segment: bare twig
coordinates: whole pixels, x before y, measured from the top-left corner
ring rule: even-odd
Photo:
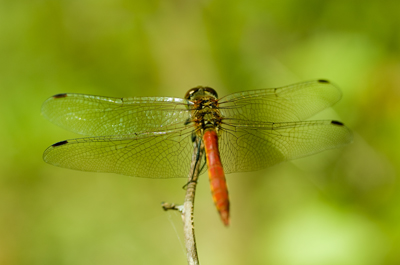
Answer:
[[[194,151],[192,156],[192,160],[191,169],[189,173],[188,179],[188,183],[186,187],[186,191],[185,200],[183,205],[178,205],[167,203],[162,203],[163,210],[177,210],[181,212],[181,214],[184,226],[184,230],[185,244],[187,252],[187,259],[189,265],[198,265],[199,263],[197,252],[195,237],[194,220],[193,221],[194,211],[194,205],[195,193],[197,184],[197,180],[200,172],[200,159],[203,155],[204,149],[203,145],[196,141],[194,144]]]

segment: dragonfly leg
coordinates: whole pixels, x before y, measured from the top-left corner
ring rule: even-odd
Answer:
[[[204,168],[206,165],[206,161],[204,161],[203,165],[202,165],[200,170],[198,171],[201,172],[202,172]]]
[[[193,167],[193,171],[191,175],[190,180],[181,188],[185,189],[191,182],[193,182],[197,183],[197,179],[193,179],[194,174],[196,167],[197,169],[197,164],[198,164],[201,158],[200,156],[200,152],[202,143],[202,138],[200,137],[196,137],[196,135],[194,134],[192,134],[192,140],[197,147],[197,152],[195,160],[195,166]],[[204,163],[201,169],[203,169],[203,168],[205,164]],[[198,171],[201,172],[201,171],[202,170]]]
[[[176,210],[182,213],[183,211],[183,205],[177,205],[173,203],[169,203],[163,202],[161,204],[163,209],[166,211],[169,210]]]
[[[184,125],[187,125],[191,123],[192,122],[192,118],[189,117],[185,122]]]

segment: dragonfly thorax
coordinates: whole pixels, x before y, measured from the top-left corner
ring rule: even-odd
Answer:
[[[219,106],[216,92],[213,88],[199,86],[188,91],[185,97],[194,103],[190,107],[191,111],[191,120],[198,131],[203,131],[208,128],[213,128],[217,130],[219,129],[222,120],[222,116],[219,110]]]

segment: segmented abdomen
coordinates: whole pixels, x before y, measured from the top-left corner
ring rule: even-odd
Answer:
[[[227,226],[229,223],[229,200],[228,193],[225,176],[223,168],[220,157],[218,146],[218,135],[214,129],[206,129],[203,136],[204,143],[207,161],[208,171],[210,183],[211,190],[214,202],[223,222]]]

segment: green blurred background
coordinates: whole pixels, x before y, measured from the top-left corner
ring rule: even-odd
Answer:
[[[126,0],[72,0],[68,1],[38,0],[21,1],[1,0],[0,5],[0,228],[0,264],[54,265],[107,264],[186,264],[180,216],[176,212],[163,212],[159,202],[183,202],[185,179],[159,180],[142,179],[116,175],[73,171],[48,165],[42,161],[42,152],[50,145],[61,140],[79,137],[52,124],[40,115],[41,104],[51,95],[68,92],[120,97],[141,96],[164,96],[183,97],[187,90],[198,85],[212,86],[222,96],[235,91],[281,86],[297,82],[322,78],[331,80],[343,90],[343,99],[332,108],[314,118],[342,120],[354,133],[354,143],[342,149],[330,151],[270,168],[263,171],[228,175],[232,210],[231,227],[224,228],[212,203],[206,174],[201,177],[197,193],[195,215],[197,243],[201,264],[357,265],[400,264],[400,196],[397,178],[400,171],[400,62],[400,1],[293,0],[249,1],[205,0],[201,1],[167,0],[130,1]]]

